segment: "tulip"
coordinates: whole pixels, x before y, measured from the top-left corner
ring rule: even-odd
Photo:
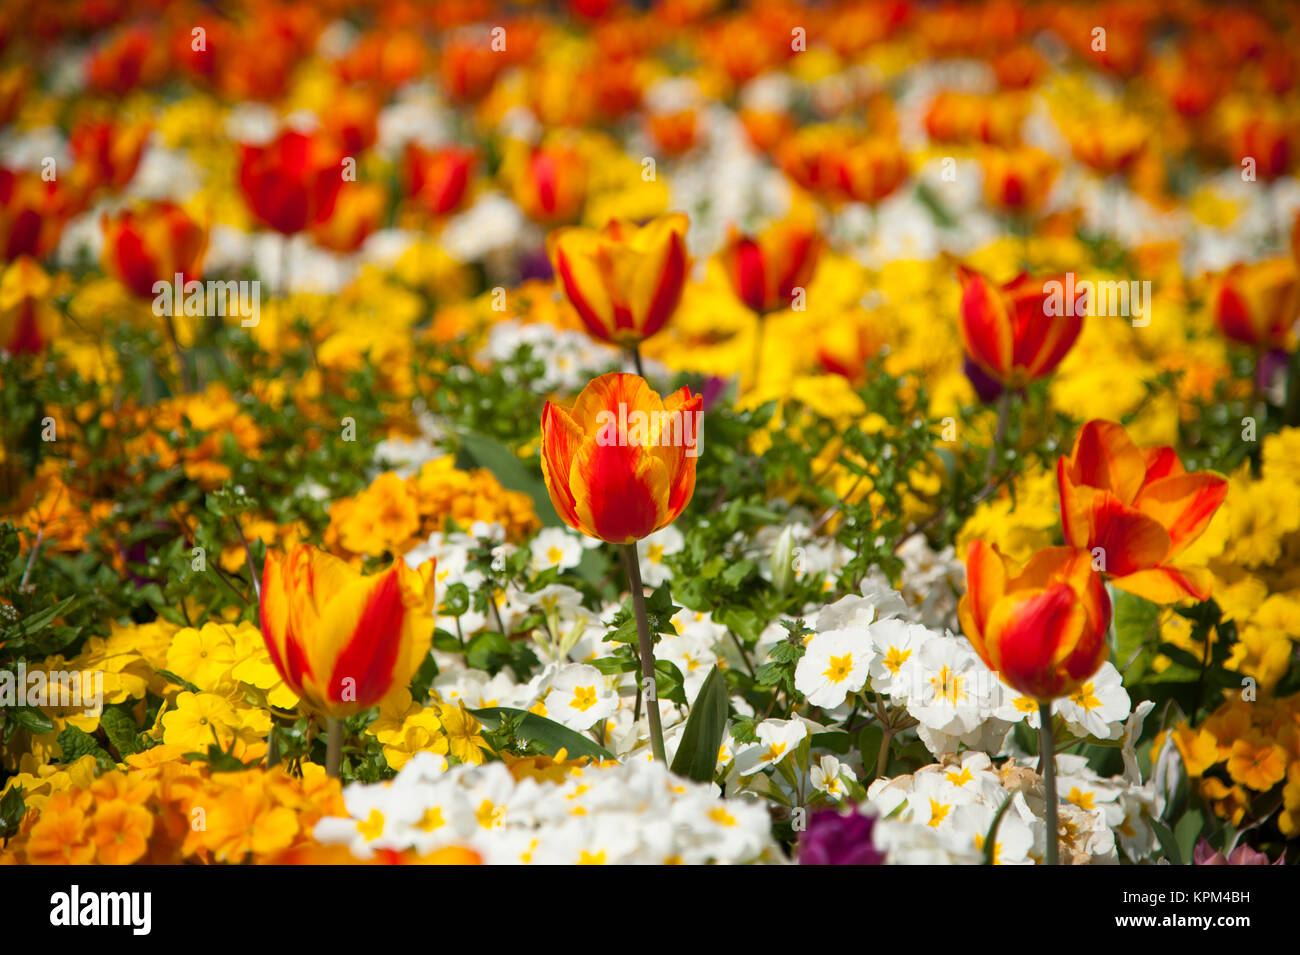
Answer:
[[[839,187],[849,199],[873,206],[896,191],[907,178],[909,171],[907,160],[897,142],[885,139],[874,139],[855,144],[843,152],[836,163]]]
[[[86,184],[91,188],[121,189],[129,183],[137,170],[150,131],[147,124],[124,125],[106,121],[87,121],[76,126],[70,135],[70,147],[76,163],[75,170],[84,170]]]
[[[285,235],[291,235],[327,219],[332,214],[343,179],[343,154],[331,139],[287,129],[267,145],[242,144],[238,178],[241,190],[254,216],[264,224]]]
[[[670,156],[678,156],[690,150],[695,144],[698,138],[699,125],[696,110],[687,108],[673,111],[658,111],[648,114],[646,121],[649,135],[664,153]]]
[[[509,188],[512,197],[530,219],[546,226],[576,221],[586,199],[587,185],[587,161],[577,148],[566,144],[552,143],[533,147],[516,147],[508,154],[501,171],[502,180]]]
[[[1300,314],[1300,271],[1295,260],[1279,259],[1249,265],[1239,264],[1230,268],[1218,284],[1215,296],[1215,318],[1221,332],[1229,339],[1262,352],[1285,347],[1290,332]]]
[[[58,243],[64,226],[79,204],[76,197],[57,181],[45,181],[36,171],[17,171],[0,167],[0,259],[11,261],[25,255],[40,259],[50,254]]]
[[[571,410],[547,401],[542,416],[542,467],[551,500],[566,523],[588,536],[618,544],[634,543],[675,521],[690,500],[694,488],[702,398],[683,388],[663,400],[637,374],[609,373],[587,384]]]
[[[1203,532],[1227,493],[1227,479],[1212,472],[1187,473],[1171,447],[1138,448],[1118,423],[1092,419],[1080,429],[1069,457],[1060,457],[1057,469],[1064,536],[1069,545],[1088,549],[1105,561],[1101,568],[1116,587],[1156,603],[1167,604],[1189,598],[1203,601],[1211,593],[1207,572],[1174,566],[1174,560]]]
[[[111,35],[109,41],[92,53],[86,63],[86,82],[92,90],[112,95],[122,96],[137,88],[149,86],[162,79],[167,69],[167,43],[150,25],[137,25],[123,28]]]
[[[1043,702],[1073,693],[1096,673],[1109,654],[1105,637],[1111,621],[1111,605],[1101,575],[1092,569],[1092,554],[1076,547],[1049,547],[1038,551],[1019,569],[993,547],[977,539],[969,548],[967,559],[968,592],[959,601],[959,615],[964,631],[983,661],[1017,691]]]
[[[0,351],[12,354],[36,354],[42,352],[58,333],[60,325],[59,314],[50,304],[50,279],[38,264],[29,257],[23,256],[11,263],[0,276]]]
[[[341,189],[337,200],[334,214],[326,221],[311,226],[309,232],[315,242],[325,248],[338,253],[354,253],[379,225],[387,203],[387,191],[382,185],[371,183],[347,182]]]
[[[439,58],[439,71],[443,87],[452,101],[459,104],[475,103],[484,98],[494,85],[498,76],[506,64],[502,53],[492,50],[486,41],[472,41],[468,39],[457,39],[448,43],[443,49]]]
[[[172,283],[179,272],[182,284],[200,276],[202,260],[207,247],[208,233],[179,206],[169,201],[156,201],[135,209],[127,209],[114,216],[104,215],[101,220],[105,237],[103,264],[105,270],[116,277],[138,297],[153,299],[155,282]]]
[[[962,291],[960,322],[963,344],[967,354],[979,368],[1005,388],[1018,389],[1051,373],[1060,363],[1078,338],[1083,325],[1086,297],[1081,292],[1072,303],[1063,300],[1065,280],[1032,279],[1025,272],[999,288],[984,275],[963,265],[958,268]],[[1058,302],[1051,292],[1055,280],[1062,294]]]
[[[751,309],[761,315],[789,307],[800,290],[805,290],[814,273],[823,243],[813,228],[791,221],[775,224],[758,237],[742,234],[733,228],[728,243],[720,253],[722,263],[736,295]]]
[[[338,141],[344,154],[355,157],[377,141],[379,105],[371,94],[355,87],[344,87],[332,100],[328,111],[323,118],[323,128]]]
[[[435,217],[448,215],[460,206],[466,194],[475,158],[474,150],[456,146],[451,146],[435,150],[427,150],[414,143],[409,143],[404,156],[406,186],[408,194],[415,199],[428,214]]]
[[[1059,166],[1054,158],[1040,150],[1024,147],[991,151],[983,158],[985,199],[991,207],[1013,215],[1027,215],[1036,211],[1043,204],[1059,172]]]
[[[557,278],[590,335],[635,351],[641,342],[662,329],[678,306],[686,280],[688,260],[685,238],[689,222],[685,214],[674,213],[661,216],[640,227],[623,220],[611,220],[603,229],[569,228],[557,230],[548,237],[548,252]]]
[[[1239,166],[1247,159],[1253,160],[1255,175],[1266,181],[1273,181],[1287,174],[1292,165],[1295,137],[1288,122],[1263,115],[1257,115],[1239,125],[1233,132],[1231,139],[1231,149]]]
[[[306,709],[335,722],[376,705],[405,689],[429,650],[433,629],[432,562],[413,572],[400,557],[387,571],[364,577],[338,558],[309,546],[296,546],[286,553],[268,552],[262,574],[260,602],[261,630],[272,662],[285,684],[297,694]],[[328,769],[337,776],[338,758],[337,723],[332,721]]]
[[[1112,606],[1101,576],[1093,570],[1090,552],[1071,547],[1050,547],[1035,552],[1021,569],[983,541],[972,542],[966,560],[968,591],[959,601],[958,611],[962,629],[986,665],[1017,691],[1038,701],[1040,724],[1040,765],[1046,792],[1047,864],[1057,864],[1059,854],[1054,733],[1051,701],[1079,690],[1101,668],[1109,653],[1106,635],[1112,619]]]
[[[541,464],[551,501],[564,521],[585,535],[622,546],[637,623],[643,686],[652,686],[655,676],[653,649],[635,543],[675,521],[689,502],[694,490],[703,398],[683,388],[662,400],[639,375],[610,373],[593,380],[584,388],[571,411],[547,401],[543,409],[541,433]],[[653,755],[658,761],[666,760],[658,703],[653,699],[648,707]],[[639,692],[633,721],[639,721]]]
[[[1132,115],[1101,120],[1082,121],[1068,126],[1066,132],[1074,158],[1104,177],[1126,173],[1133,165],[1146,147],[1148,136],[1148,125],[1144,120]]]

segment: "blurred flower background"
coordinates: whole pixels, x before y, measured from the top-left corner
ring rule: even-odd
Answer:
[[[0,862],[845,862],[1295,863],[1300,818],[1300,19],[1291,3],[931,2],[651,2],[0,0]],[[632,408],[695,414],[689,453],[657,426],[620,454],[595,436],[622,394]],[[103,677],[97,706],[30,694],[70,672]]]

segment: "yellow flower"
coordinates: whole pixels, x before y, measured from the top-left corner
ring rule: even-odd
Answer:
[[[233,705],[224,697],[208,692],[195,693],[187,691],[179,694],[176,701],[176,708],[164,714],[161,721],[164,730],[163,743],[181,745],[186,751],[206,752],[208,746],[215,743],[226,747],[241,722]]]
[[[486,741],[480,734],[481,725],[465,708],[463,702],[456,705],[438,704],[438,715],[449,746],[449,754],[463,763],[480,764],[485,761],[484,753],[488,748]]]
[[[233,683],[230,672],[235,663],[235,645],[232,636],[233,628],[218,623],[208,623],[199,628],[184,628],[176,633],[167,652],[166,669],[203,690],[214,691],[231,688]]]
[[[1234,741],[1227,763],[1228,772],[1234,781],[1257,791],[1267,791],[1286,776],[1286,754],[1282,747],[1259,733],[1253,733],[1248,737]]]
[[[418,711],[403,722],[400,733],[396,738],[391,737],[383,746],[384,755],[391,769],[400,770],[416,752],[425,751],[446,755],[449,751],[449,741],[442,731],[442,725],[435,710],[430,707]]]

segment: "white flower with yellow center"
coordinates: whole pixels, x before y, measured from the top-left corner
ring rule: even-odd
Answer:
[[[1131,701],[1122,684],[1122,677],[1113,664],[1105,662],[1093,678],[1085,683],[1074,693],[1057,701],[1053,710],[1064,718],[1070,731],[1079,736],[1089,735],[1101,739],[1119,739],[1124,733],[1123,723],[1130,715]]]
[[[974,730],[991,715],[992,676],[967,643],[948,636],[927,640],[902,667],[894,685],[903,695],[907,711],[925,727],[951,736],[961,736]]]
[[[583,549],[577,535],[566,528],[547,527],[539,531],[529,543],[531,569],[537,572],[552,568],[563,570],[576,567],[581,559]]]
[[[848,695],[858,692],[865,686],[875,654],[875,648],[866,629],[848,630],[837,630],[816,634],[808,644],[805,653],[796,666],[795,677],[796,689],[803,693],[811,705],[827,708],[839,707]]]
[[[643,583],[651,587],[656,587],[670,579],[672,575],[663,558],[680,552],[685,544],[684,535],[672,524],[638,541],[637,546]]]
[[[571,729],[584,731],[608,718],[618,709],[619,701],[618,695],[610,685],[610,679],[593,667],[583,664],[564,664],[547,669],[538,688],[539,695],[543,694],[547,717]]]
[[[815,789],[826,794],[834,801],[839,802],[848,792],[849,786],[854,780],[851,770],[832,755],[825,755],[811,768],[810,779]]]
[[[870,634],[876,653],[870,667],[872,686],[878,692],[895,695],[894,686],[905,666],[926,642],[939,636],[927,628],[895,618],[875,622],[870,628]]]
[[[743,746],[736,755],[736,766],[740,776],[748,776],[776,766],[793,755],[810,731],[805,723],[797,719],[788,721],[771,719],[759,723],[756,728],[757,741]]]

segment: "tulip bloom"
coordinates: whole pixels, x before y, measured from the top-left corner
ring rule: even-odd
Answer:
[[[275,140],[265,145],[241,144],[239,186],[254,216],[264,224],[285,235],[291,235],[329,218],[333,211],[343,180],[342,153],[334,142],[325,136],[310,136],[288,128]]]
[[[797,294],[796,289],[805,289],[814,274],[822,243],[813,228],[791,221],[775,224],[757,238],[742,234],[733,228],[729,241],[719,254],[726,273],[737,296],[751,309],[761,315],[789,307]]]
[[[969,548],[967,559],[968,592],[958,602],[961,627],[984,662],[1016,690],[1043,703],[1070,694],[1092,677],[1108,657],[1106,637],[1113,610],[1101,576],[1093,570],[1091,553],[1070,546],[1040,549],[1019,569],[993,547],[977,539]]]
[[[641,228],[624,220],[612,220],[602,229],[570,228],[557,230],[548,236],[548,250],[557,278],[589,333],[596,338],[630,348],[661,330],[678,306],[686,280],[688,261],[685,237],[690,220],[682,213],[662,215]]]
[[[138,168],[150,130],[147,124],[121,125],[108,121],[92,121],[82,123],[75,127],[69,137],[71,150],[76,162],[74,170],[82,170],[88,185],[93,188],[121,189],[129,183]]]
[[[385,572],[364,577],[335,556],[308,546],[296,546],[284,554],[268,551],[262,575],[260,614],[261,629],[271,660],[284,681],[310,711],[339,720],[379,703],[390,694],[405,688],[427,653],[433,630],[431,574],[414,571],[400,558]]]
[[[1171,447],[1138,448],[1118,423],[1092,419],[1080,429],[1069,457],[1060,457],[1057,468],[1064,536],[1069,545],[1085,548],[1104,557],[1104,570],[1116,587],[1157,603],[1166,604],[1189,598],[1200,600],[1208,598],[1211,586],[1205,571],[1175,567],[1172,562],[1203,532],[1227,493],[1227,479],[1213,472],[1187,473]]]
[[[181,284],[200,277],[202,260],[207,248],[208,232],[175,203],[159,200],[136,209],[126,209],[114,217],[105,214],[101,221],[105,237],[103,264],[105,270],[116,277],[140,298],[154,298],[156,282],[173,283],[176,273],[182,274]]]
[[[1228,339],[1261,351],[1285,348],[1290,331],[1300,314],[1300,274],[1294,261],[1282,259],[1247,265],[1239,264],[1231,268],[1219,283],[1215,298],[1215,317],[1220,330]]]
[[[617,544],[633,543],[671,524],[688,504],[694,489],[703,398],[683,388],[662,400],[640,376],[614,372],[590,381],[571,410],[548,401],[543,408],[541,457],[544,478],[554,507],[568,525],[588,536]]]
[[[435,217],[445,216],[459,208],[466,194],[475,158],[474,150],[455,146],[434,150],[427,150],[414,143],[409,143],[404,156],[406,186],[408,195],[415,199],[428,214]]]
[[[9,265],[0,276],[0,351],[12,354],[34,354],[42,352],[59,331],[60,321],[58,312],[49,304],[50,292],[50,279],[37,263],[29,257],[21,257]]]
[[[985,200],[990,206],[1005,213],[1016,215],[1025,215],[1035,212],[1044,202],[1059,172],[1059,166],[1054,158],[1041,150],[1021,147],[1013,149],[992,151],[983,158]]]
[[[379,225],[387,203],[387,191],[383,186],[373,183],[347,182],[340,191],[334,213],[327,221],[311,226],[309,233],[315,242],[325,248],[338,253],[354,253]]]
[[[67,220],[79,204],[74,196],[57,181],[44,181],[38,171],[16,171],[0,166],[0,260],[11,261],[25,255],[40,259],[45,257],[56,247]]]
[[[981,370],[1004,387],[1018,388],[1048,375],[1059,365],[1081,333],[1087,297],[1082,293],[1072,302],[1060,301],[1062,308],[1051,308],[1051,280],[1031,279],[1025,272],[998,288],[984,275],[963,265],[958,270],[963,292],[961,302],[961,334],[966,353]]]
[[[587,185],[587,162],[582,152],[571,146],[557,143],[517,149],[508,154],[501,171],[501,179],[509,188],[512,197],[530,219],[541,224],[553,225],[577,220],[586,199]]]
[[[836,163],[839,189],[851,200],[874,205],[895,192],[908,176],[909,167],[905,156],[897,143],[886,139],[874,139],[853,145],[843,152]]]

